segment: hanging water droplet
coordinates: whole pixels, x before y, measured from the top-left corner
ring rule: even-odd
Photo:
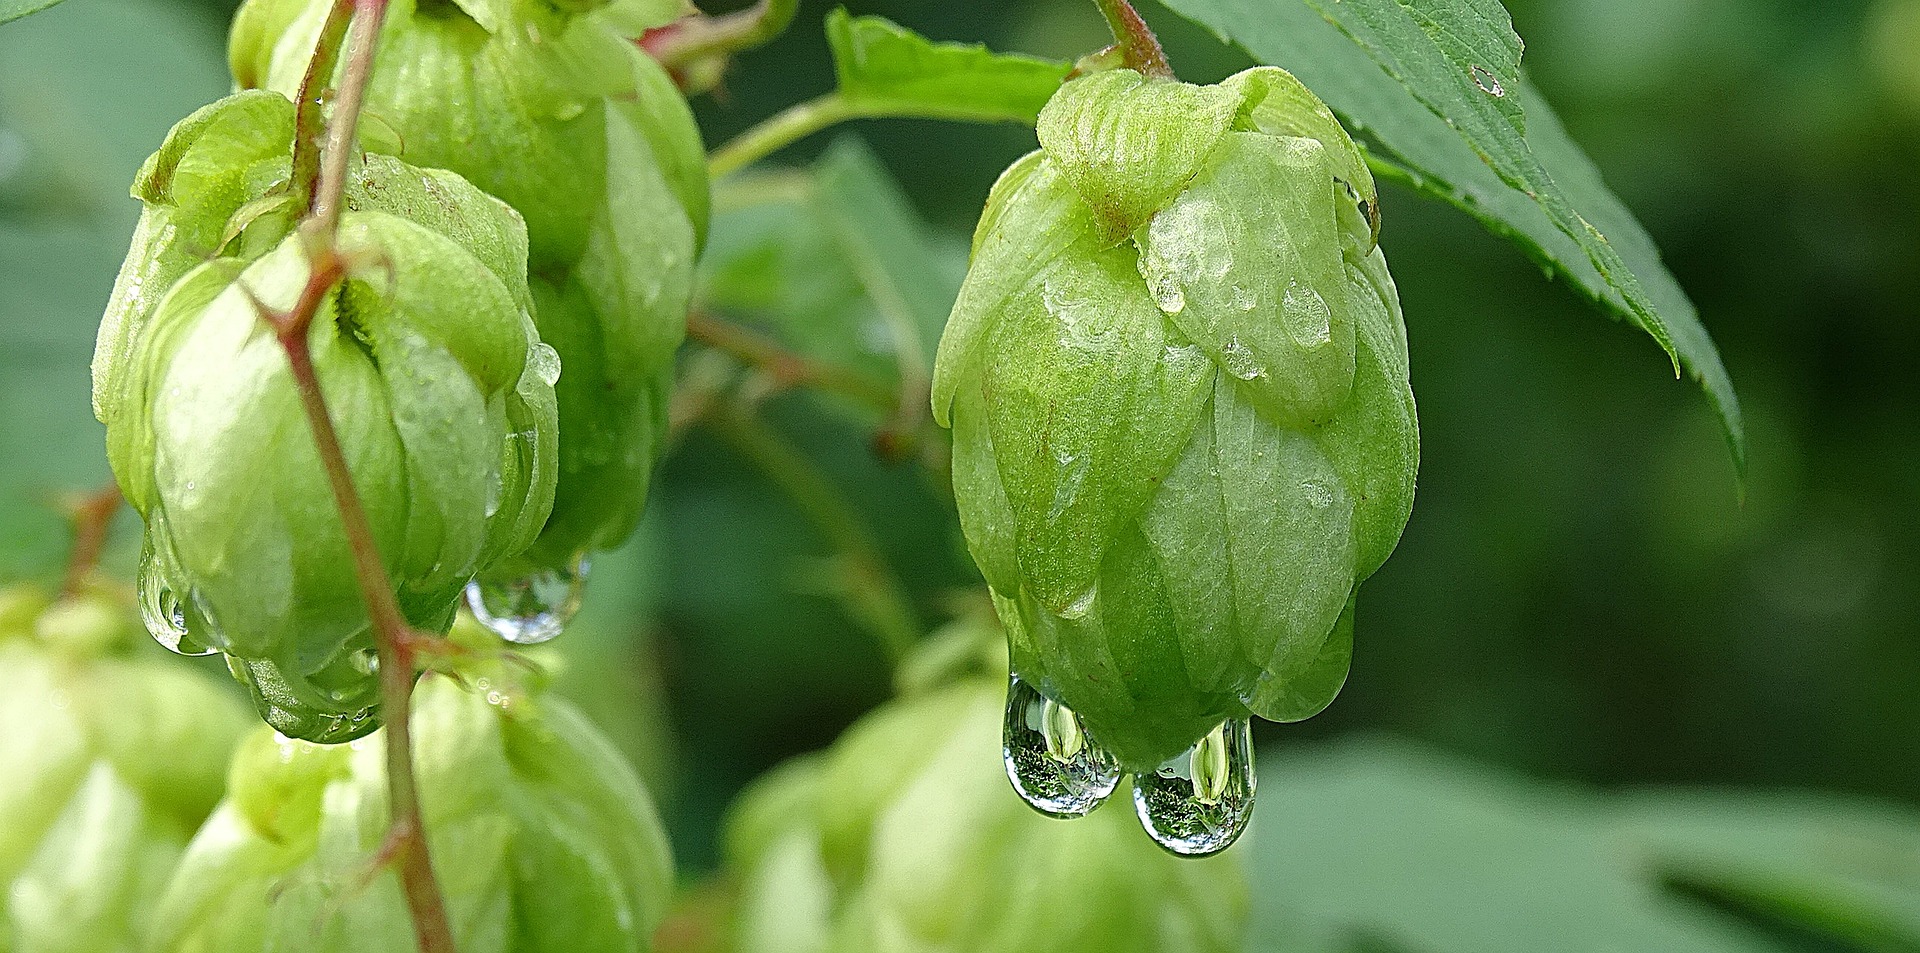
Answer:
[[[217,650],[206,646],[189,631],[184,603],[163,579],[151,553],[142,555],[137,580],[137,589],[142,619],[148,632],[160,645],[178,654],[188,656],[204,656],[214,654]]]
[[[1009,680],[1003,739],[1003,753],[1008,776],[1016,792],[1035,810],[1056,818],[1075,818],[1087,815],[1113,792],[1122,774],[1116,759],[1083,731],[1077,715],[1014,675]]]
[[[539,644],[557,637],[581,605],[589,565],[585,556],[576,559],[572,566],[540,571],[511,581],[473,581],[467,588],[468,603],[476,618],[505,641],[525,645]]]
[[[1135,776],[1135,810],[1144,828],[1158,845],[1176,855],[1194,857],[1218,853],[1232,844],[1244,830],[1251,815],[1254,798],[1255,780],[1250,722],[1245,718],[1225,721],[1187,751],[1164,764],[1152,774]]]

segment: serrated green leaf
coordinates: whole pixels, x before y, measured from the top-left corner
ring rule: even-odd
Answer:
[[[827,16],[826,31],[838,75],[841,96],[864,112],[881,115],[895,113],[979,121],[1032,122],[1072,68],[1070,64],[1021,55],[996,54],[982,45],[934,42],[879,16],[853,16],[838,8]]]
[[[1246,49],[1260,61],[1284,67],[1304,81],[1375,148],[1377,169],[1465,210],[1618,316],[1643,328],[1702,386],[1721,420],[1737,467],[1744,471],[1745,441],[1741,412],[1730,380],[1707,330],[1640,225],[1605,185],[1583,152],[1568,138],[1551,109],[1518,71],[1520,43],[1497,0],[1443,3],[1438,0],[1306,0],[1274,4],[1258,0],[1167,0],[1169,6]]]

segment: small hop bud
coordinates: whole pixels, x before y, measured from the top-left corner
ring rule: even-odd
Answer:
[[[107,953],[138,948],[161,887],[195,827],[209,814],[220,794],[221,764],[248,722],[243,707],[211,680],[162,655],[141,657],[132,635],[138,629],[129,595],[95,587],[55,600],[29,586],[0,590],[0,668],[9,683],[0,697],[0,721],[9,727],[0,745],[0,946],[12,953]]]
[[[558,698],[509,692],[495,676],[470,678],[472,689],[429,675],[418,686],[412,729],[426,834],[458,948],[464,951],[560,950],[623,953],[643,952],[672,892],[670,849],[647,792],[608,741],[576,711]],[[150,951],[255,950],[403,953],[416,947],[396,874],[371,867],[388,822],[382,734],[337,747],[313,745],[261,729],[238,747],[228,797],[194,838],[155,911]]]
[[[539,573],[565,570],[590,551],[617,546],[636,526],[666,431],[672,357],[683,337],[694,266],[707,224],[709,197],[703,146],[687,105],[669,75],[626,36],[669,22],[686,9],[684,3],[649,0],[553,5],[515,0],[397,0],[389,7],[365,110],[376,126],[392,130],[407,162],[452,170],[526,216],[537,327],[567,369],[557,385],[561,431],[560,474],[551,518],[532,551],[492,574],[497,586],[512,587]],[[229,51],[240,82],[295,96],[330,0],[248,0],[239,12]]]
[[[1127,70],[1098,73],[1065,84],[1039,119],[1040,150],[1013,165],[994,188],[976,235],[972,266],[939,349],[933,411],[954,428],[954,484],[969,548],[994,591],[1020,681],[1077,717],[1089,740],[1140,777],[1164,776],[1175,761],[1203,804],[1224,777],[1251,776],[1249,769],[1209,775],[1205,765],[1236,763],[1248,714],[1286,722],[1308,717],[1329,703],[1347,676],[1355,588],[1391,554],[1410,511],[1419,445],[1399,301],[1374,235],[1375,190],[1363,158],[1328,109],[1287,72],[1263,66],[1209,87],[1146,78]],[[1172,850],[1181,840],[1149,822]]]
[[[738,953],[883,953],[991,950],[1010,953],[1098,950],[1116,953],[1218,953],[1239,949],[1246,912],[1246,885],[1236,860],[1180,861],[1157,850],[1117,806],[1098,811],[1081,823],[1061,824],[1027,811],[997,768],[1002,706],[998,680],[972,677],[889,705],[858,722],[830,751],[786,764],[750,789],[729,821],[726,844],[729,863],[742,886],[735,921]]]
[[[148,522],[141,583],[154,634],[177,650],[224,652],[267,720],[288,735],[343,741],[375,728],[371,630],[349,545],[282,347],[262,316],[292,310],[313,269],[305,243],[285,219],[247,213],[274,204],[290,167],[294,106],[276,93],[245,92],[201,110],[177,127],[135,186],[148,207],[101,332],[95,367],[98,410],[108,429],[109,456],[127,498]],[[445,629],[469,580],[532,544],[549,512],[557,465],[553,360],[529,318],[523,226],[514,211],[448,172],[415,169],[388,157],[370,154],[353,174],[336,244],[346,274],[317,312],[306,339],[317,379],[403,613],[418,628]],[[253,170],[216,181],[204,170]]]

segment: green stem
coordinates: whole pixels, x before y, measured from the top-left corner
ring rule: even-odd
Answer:
[[[1157,38],[1128,0],[1094,0],[1106,19],[1116,39],[1116,48],[1121,52],[1123,65],[1150,77],[1173,79],[1174,74]]]
[[[395,861],[421,953],[456,953],[452,932],[430,857],[413,768],[410,722],[415,636],[400,607],[329,412],[310,351],[310,331],[318,313],[346,275],[335,245],[351,158],[357,148],[356,133],[388,0],[336,0],[303,86],[301,108],[308,124],[297,128],[311,158],[296,157],[296,177],[303,161],[311,164],[310,206],[300,229],[308,251],[311,271],[294,308],[288,312],[266,314],[286,355],[297,394],[342,521],[357,580],[376,637],[391,818],[381,853]],[[343,33],[347,60],[333,93],[334,107],[330,119],[319,114],[341,52]],[[334,23],[342,7],[352,11],[344,31]],[[324,126],[324,144],[315,150],[318,126]]]
[[[904,585],[890,567],[865,522],[833,482],[791,442],[735,402],[722,400],[709,409],[705,419],[721,437],[757,466],[778,487],[790,497],[814,526],[838,549],[847,578],[841,584],[841,594],[850,614],[876,637],[896,667],[919,641],[921,633],[916,613]]]
[[[836,91],[791,107],[752,128],[714,152],[709,159],[709,177],[717,180],[748,166],[810,135],[845,121],[870,115],[849,102]]]

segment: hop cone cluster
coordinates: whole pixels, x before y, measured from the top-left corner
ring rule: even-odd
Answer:
[[[0,700],[0,819],[0,950],[9,953],[112,953],[137,948],[152,916],[155,899],[191,835],[219,799],[225,755],[248,723],[243,707],[210,680],[168,659],[137,656],[139,624],[130,595],[94,588],[57,600],[30,587],[0,591],[0,670],[8,681]]]
[[[100,331],[94,366],[94,405],[108,432],[109,457],[124,493],[148,524],[141,584],[149,628],[181,652],[223,651],[267,722],[291,737],[343,741],[376,728],[373,639],[348,542],[284,352],[262,315],[294,308],[312,269],[305,242],[292,226],[306,206],[289,188],[295,106],[277,93],[250,91],[211,104],[181,122],[141,171],[133,190],[145,209]],[[415,168],[386,155],[368,154],[352,170],[336,246],[347,271],[319,308],[307,339],[314,369],[375,538],[410,623],[443,631],[471,578],[532,545],[549,514],[557,469],[556,359],[533,328],[523,221],[513,210],[450,172]]]
[[[1391,554],[1410,511],[1419,446],[1400,305],[1373,229],[1374,187],[1362,156],[1325,106],[1284,70],[1260,67],[1207,87],[1112,70],[1068,82],[1043,111],[1039,150],[1013,165],[994,188],[975,238],[973,262],[937,357],[933,410],[954,429],[954,485],[969,547],[995,594],[1019,678],[1078,715],[1088,735],[1136,773],[1152,771],[1232,719],[1300,720],[1325,707],[1344,682],[1350,655],[1355,588]]]
[[[1107,807],[1080,823],[1061,824],[1030,812],[1010,790],[998,765],[1002,703],[999,679],[970,678],[889,704],[858,723],[829,751],[784,765],[744,795],[729,823],[726,848],[742,890],[736,915],[736,953],[1052,953],[1096,950],[1111,953],[1220,953],[1240,949],[1247,890],[1236,860],[1181,860],[1159,851],[1133,824],[1123,808]]]
[[[507,690],[497,677],[473,678],[471,690],[433,675],[419,683],[412,725],[419,790],[427,835],[457,947],[464,953],[638,953],[646,949],[672,890],[672,863],[665,835],[646,790],[604,736],[561,699]],[[415,948],[412,923],[395,874],[370,869],[388,821],[382,733],[343,747],[292,741],[263,729],[242,742],[232,761],[227,797],[194,839],[158,903],[149,950],[159,953],[271,950],[287,953],[405,953]]]
[[[566,372],[559,381],[560,472],[552,517],[529,553],[490,575],[502,579],[572,566],[584,553],[622,543],[639,518],[665,432],[672,357],[683,336],[696,256],[708,221],[708,192],[703,145],[684,100],[667,73],[623,34],[670,21],[682,11],[676,2],[625,0],[610,7],[539,0],[397,0],[389,6],[365,109],[369,128],[389,130],[408,163],[452,170],[524,214],[531,242],[531,282],[540,337],[558,351]],[[230,44],[232,68],[242,85],[296,94],[331,0],[249,0],[238,13]]]

